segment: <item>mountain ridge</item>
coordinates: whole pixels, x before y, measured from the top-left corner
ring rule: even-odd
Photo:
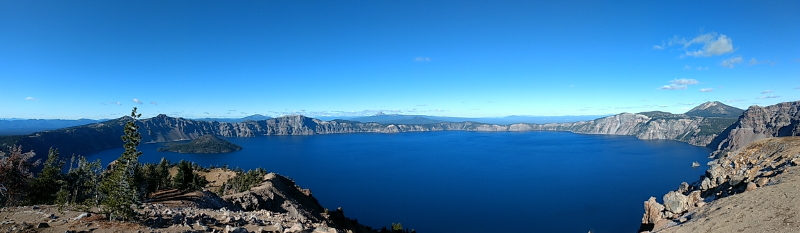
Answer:
[[[201,121],[171,117],[163,114],[137,121],[144,143],[156,143],[195,139],[204,135],[212,135],[224,137],[252,137],[270,135],[305,135],[347,133],[393,133],[455,130],[488,132],[549,131],[565,131],[584,134],[630,135],[642,139],[661,139],[682,141],[699,146],[706,146],[735,119],[723,118],[708,118],[665,113],[649,114],[654,112],[646,112],[642,114],[624,113],[587,121],[539,124],[521,123],[504,125],[472,122],[444,122],[425,124],[386,124],[370,122],[365,123],[345,120],[324,121],[299,115],[286,116],[264,120],[233,123],[213,121]],[[34,150],[43,154],[51,146],[60,149],[63,154],[82,154],[121,146],[122,142],[117,136],[123,134],[122,125],[131,118],[125,117],[87,125],[34,133],[29,135],[9,137],[0,137],[0,145],[8,146],[19,143],[26,150]]]

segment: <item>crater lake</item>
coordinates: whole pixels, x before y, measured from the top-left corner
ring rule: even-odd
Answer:
[[[378,228],[397,223],[421,233],[458,232],[636,232],[643,213],[643,202],[653,195],[659,199],[667,192],[676,189],[681,182],[696,180],[707,168],[709,149],[680,142],[664,140],[640,140],[632,136],[585,135],[566,132],[481,132],[445,131],[389,134],[373,133],[338,134],[303,136],[263,136],[248,138],[224,138],[232,143],[242,146],[244,150],[222,154],[182,154],[156,151],[162,144],[143,144],[138,147],[143,153],[139,162],[156,163],[163,157],[172,161],[189,160],[204,166],[227,166],[246,170],[259,167],[293,178],[301,188],[310,189],[323,206],[329,209],[343,208],[345,215],[371,227]],[[104,165],[119,157],[124,149],[116,148],[88,155],[89,160],[100,159]],[[702,166],[693,168],[692,161],[698,161]]]

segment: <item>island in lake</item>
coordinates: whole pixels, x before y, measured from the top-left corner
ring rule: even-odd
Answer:
[[[158,152],[162,152],[166,151],[180,153],[226,153],[241,150],[242,147],[219,138],[214,135],[205,135],[191,141],[187,143],[167,143],[166,145],[167,147],[158,148]]]

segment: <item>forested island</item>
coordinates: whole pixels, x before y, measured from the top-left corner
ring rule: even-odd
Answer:
[[[164,144],[168,147],[157,148],[159,152],[164,152],[164,151],[180,153],[227,153],[240,150],[242,149],[242,147],[219,138],[214,135],[205,135],[191,141],[187,143],[170,143]]]

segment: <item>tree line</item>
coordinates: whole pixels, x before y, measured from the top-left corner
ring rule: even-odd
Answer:
[[[39,160],[34,161],[35,152],[23,152],[22,146],[9,146],[8,153],[0,152],[0,206],[11,206],[45,204],[55,204],[62,208],[66,206],[98,207],[111,220],[133,220],[137,217],[135,210],[147,196],[159,190],[176,189],[187,191],[201,190],[207,184],[207,180],[195,172],[199,166],[194,163],[182,160],[177,164],[163,158],[159,163],[139,163],[138,158],[143,153],[136,149],[142,139],[135,122],[141,115],[133,108],[131,115],[132,119],[125,124],[124,135],[120,138],[125,142],[124,151],[118,159],[112,162],[104,169],[101,165],[100,160],[88,161],[85,157],[73,155],[68,161],[62,159],[57,149],[51,148],[44,163]],[[44,168],[35,175],[30,170],[42,164]],[[173,167],[177,167],[177,172],[173,177],[169,171]]]

